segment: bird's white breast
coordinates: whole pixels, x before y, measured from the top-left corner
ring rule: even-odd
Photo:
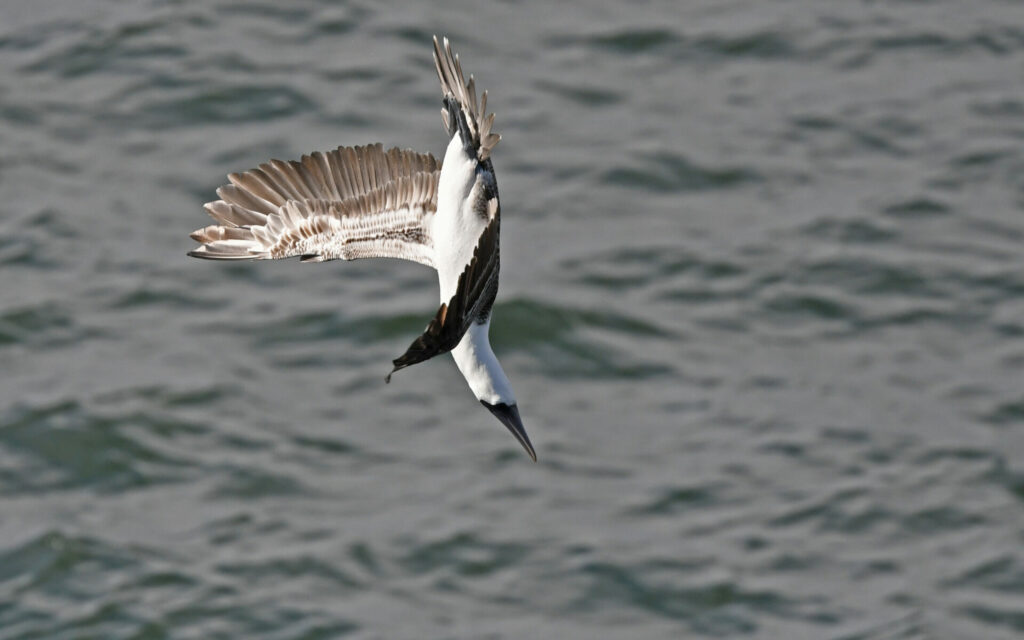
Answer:
[[[476,174],[477,160],[467,155],[459,135],[455,135],[448,146],[439,179],[437,209],[433,224],[435,259],[439,277],[441,302],[447,303],[456,292],[459,277],[471,260],[478,241],[488,221],[482,218],[474,209],[473,205],[478,196],[479,187]]]

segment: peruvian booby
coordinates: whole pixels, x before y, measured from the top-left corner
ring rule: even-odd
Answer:
[[[273,160],[247,172],[228,174],[230,183],[216,190],[220,199],[204,205],[217,224],[194,231],[190,236],[202,245],[188,254],[193,257],[218,260],[278,259],[298,256],[304,263],[382,257],[410,260],[438,270],[441,305],[423,332],[393,364],[392,373],[449,351],[477,399],[507,427],[535,462],[537,457],[523,424],[511,386],[489,343],[490,319],[498,288],[500,204],[491,153],[501,137],[492,131],[494,114],[487,115],[487,90],[478,103],[473,75],[466,82],[458,55],[453,55],[447,37],[442,46],[434,36],[434,60],[442,91],[442,120],[450,139],[442,164],[431,154],[396,148],[385,151],[380,143],[311,153],[296,161]]]

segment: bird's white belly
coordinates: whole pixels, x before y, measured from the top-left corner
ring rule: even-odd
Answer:
[[[439,180],[437,210],[433,223],[432,235],[434,244],[435,260],[439,278],[441,302],[447,303],[456,292],[459,277],[471,260],[478,241],[488,222],[475,211],[472,205],[477,196],[476,159],[468,157],[465,153],[460,138],[456,135],[452,139],[447,149]]]

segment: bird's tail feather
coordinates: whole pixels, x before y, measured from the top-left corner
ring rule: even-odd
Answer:
[[[494,147],[501,139],[500,135],[492,132],[494,113],[487,115],[487,91],[483,91],[480,102],[478,104],[474,77],[470,75],[469,82],[465,81],[458,55],[453,53],[448,39],[444,37],[442,46],[435,35],[434,40],[434,60],[446,105],[441,111],[446,130],[452,135],[459,131],[464,143],[475,150],[478,160],[483,161],[489,157]],[[448,101],[452,101],[459,106],[459,113],[455,112]]]

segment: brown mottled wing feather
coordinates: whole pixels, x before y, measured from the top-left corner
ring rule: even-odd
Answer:
[[[391,373],[450,351],[457,346],[472,322],[489,310],[497,293],[497,281],[499,270],[499,248],[498,244],[500,218],[495,215],[482,233],[471,260],[459,278],[456,292],[447,304],[442,304],[422,335],[415,340],[403,355],[393,361],[394,368]]]
[[[296,161],[273,160],[245,173],[228,175],[231,183],[217,190],[221,199],[204,205],[217,224],[195,231],[191,236],[202,245],[188,255],[211,259],[275,259],[300,256],[306,261],[379,257],[401,258],[433,266],[433,250],[430,228],[436,208],[440,164],[431,154],[393,148],[385,152],[380,144],[357,147],[342,147],[326,153],[317,152]]]

